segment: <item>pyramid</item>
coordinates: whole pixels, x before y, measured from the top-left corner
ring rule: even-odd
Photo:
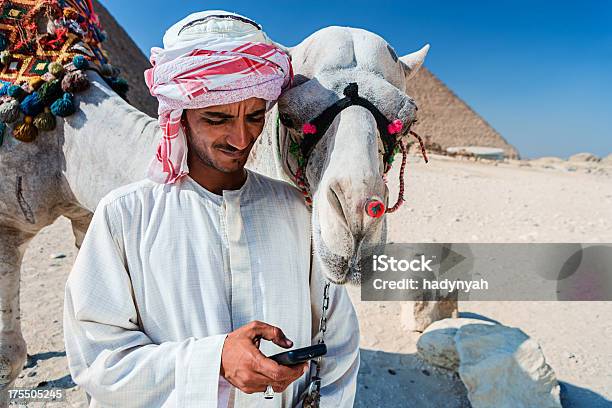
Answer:
[[[423,67],[410,82],[409,95],[416,100],[419,107],[418,116],[419,120],[415,128],[416,132],[443,147],[473,145],[502,148],[509,157],[518,157],[518,152],[482,118],[427,69]],[[151,66],[148,59],[136,45],[125,31],[99,2],[94,0],[94,7],[100,18],[102,26],[107,32],[107,39],[103,44],[105,50],[109,52],[111,63],[119,67],[123,76],[127,79],[130,85],[128,96],[130,103],[138,109],[154,117],[157,115],[157,101],[149,93],[144,81],[143,71]]]
[[[443,148],[454,146],[480,146],[495,147],[503,149],[506,155],[511,158],[518,158],[520,153],[511,145],[488,123],[463,101],[432,73],[427,68],[422,68],[409,83],[409,95],[415,99],[418,106],[418,121],[414,128],[420,136],[438,144]]]

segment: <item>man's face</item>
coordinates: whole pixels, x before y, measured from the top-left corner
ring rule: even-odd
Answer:
[[[264,125],[266,101],[260,98],[250,98],[239,102],[196,109],[185,110],[184,116],[187,132],[188,152],[197,160],[222,172],[229,173],[241,170],[245,165],[255,141],[262,131]]]

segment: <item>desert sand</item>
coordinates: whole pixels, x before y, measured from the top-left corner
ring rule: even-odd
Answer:
[[[599,162],[570,162],[554,159],[522,161],[487,162],[433,155],[427,165],[417,156],[410,156],[406,171],[406,203],[399,211],[389,216],[391,242],[612,242],[612,165]],[[612,302],[465,302],[460,304],[461,316],[491,319],[506,325],[520,328],[541,344],[546,359],[562,384],[562,396],[565,407],[610,407],[612,401]],[[361,302],[358,287],[349,290],[359,316],[361,336],[361,362],[356,407],[468,407],[465,390],[457,377],[424,364],[416,356],[417,335],[406,331],[400,323],[400,304],[396,302]],[[28,344],[29,361],[16,383],[17,387],[60,387],[66,390],[68,397],[65,403],[50,403],[46,406],[87,407],[84,391],[72,382],[67,366],[63,342],[62,309],[64,285],[77,252],[68,219],[60,218],[36,237],[27,250],[22,270],[21,305],[24,336]],[[393,202],[397,192],[397,173],[399,166],[395,166],[389,177]]]

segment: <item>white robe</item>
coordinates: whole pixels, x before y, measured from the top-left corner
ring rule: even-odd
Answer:
[[[310,240],[310,215],[297,188],[247,169],[247,180],[239,190],[224,190],[222,195],[213,194],[188,176],[173,185],[162,185],[146,179],[114,189],[99,202],[65,287],[64,334],[69,367],[74,381],[86,391],[91,407],[281,407],[299,407],[313,369],[269,401],[261,393],[245,394],[219,375],[222,345],[228,333],[253,320],[258,320],[280,327],[294,343],[292,349],[317,343],[324,279],[315,264],[309,286]],[[322,407],[351,407],[354,401],[359,360],[359,331],[355,311],[344,287],[332,285],[325,342],[328,348],[322,371]],[[260,349],[266,356],[286,350],[262,339]]]

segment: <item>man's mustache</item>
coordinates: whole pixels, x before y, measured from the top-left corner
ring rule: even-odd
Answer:
[[[254,141],[252,141],[248,146],[243,149],[238,149],[233,146],[224,144],[219,144],[213,145],[214,148],[223,150],[227,151],[232,152],[242,151],[247,149],[251,147],[254,143]]]

